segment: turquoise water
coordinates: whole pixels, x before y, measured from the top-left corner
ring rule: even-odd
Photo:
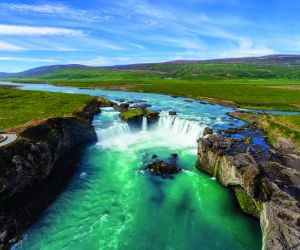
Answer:
[[[151,108],[162,110],[159,122],[151,128],[145,124],[138,131],[133,131],[119,119],[119,113],[110,108],[103,108],[102,113],[94,117],[94,124],[98,137],[98,142],[84,149],[84,155],[81,160],[79,169],[67,188],[34,225],[24,233],[22,241],[12,247],[14,249],[41,249],[45,250],[70,249],[197,249],[261,249],[261,234],[258,220],[252,219],[241,212],[231,192],[218,184],[213,178],[198,171],[194,167],[196,159],[196,142],[207,125],[216,129],[239,125],[242,123],[232,119],[225,114],[232,109],[216,105],[202,104],[197,101],[190,103],[183,98],[176,98],[160,95],[82,89],[44,85],[20,84],[19,88],[72,93],[81,93],[106,96],[116,101],[133,100],[145,101],[154,106]],[[178,165],[184,170],[172,179],[164,179],[154,176],[143,170],[145,164],[151,162],[153,153],[160,159],[168,160],[173,152],[178,154]],[[179,112],[176,117],[167,115],[170,110]]]

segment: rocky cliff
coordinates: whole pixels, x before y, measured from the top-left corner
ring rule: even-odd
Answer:
[[[243,211],[256,217],[260,218],[261,227],[263,235],[263,249],[271,250],[284,249],[300,249],[300,229],[299,180],[300,174],[295,166],[299,166],[299,156],[289,156],[280,154],[276,149],[270,147],[264,143],[263,134],[250,126],[246,126],[236,130],[223,131],[219,134],[208,135],[198,141],[198,160],[196,166],[199,170],[203,171],[215,177],[222,185],[232,188]]]
[[[42,210],[47,207],[56,196],[67,181],[74,171],[75,160],[79,154],[78,154],[85,144],[95,141],[97,138],[91,120],[94,114],[100,112],[99,103],[96,98],[72,116],[59,118],[51,118],[18,128],[18,140],[6,146],[0,148],[0,249],[6,249],[9,245],[17,240],[20,233],[35,220]],[[65,157],[73,151],[75,152],[69,157]]]

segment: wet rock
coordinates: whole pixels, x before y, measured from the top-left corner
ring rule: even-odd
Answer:
[[[119,115],[122,120],[126,121],[129,125],[134,126],[140,126],[142,123],[143,118],[144,114],[144,111],[140,109],[128,109],[128,110],[121,112],[120,115]]]
[[[169,115],[172,115],[173,116],[177,114],[176,111],[169,111]]]
[[[204,129],[203,136],[205,136],[209,134],[213,134],[213,130],[210,128],[207,127]]]
[[[142,123],[143,117],[146,116],[148,125],[149,124],[152,124],[158,121],[159,119],[159,114],[161,114],[157,111],[148,110],[140,109],[131,109],[133,108],[129,109],[120,113],[120,118],[125,121],[129,123],[128,124],[134,127],[140,127]]]
[[[159,116],[160,112],[151,110],[146,110],[145,112],[145,116],[146,114],[148,124],[152,124],[157,122],[159,120]]]
[[[102,97],[97,97],[97,101],[99,102],[101,108],[102,107],[114,107],[112,106],[116,105],[116,103],[112,102],[106,98]]]
[[[195,102],[192,100],[184,100],[184,102],[191,103]]]
[[[170,155],[174,158],[177,158],[178,156],[178,154],[177,153],[173,153]]]
[[[158,156],[155,154],[153,154],[152,157],[152,159],[156,159]]]
[[[129,104],[127,103],[120,103],[122,104],[117,105],[119,104],[115,104],[113,107],[116,111],[120,112],[124,112],[128,110],[129,106]]]
[[[155,175],[160,176],[166,176],[174,174],[177,174],[180,170],[181,169],[177,168],[176,164],[172,163],[168,163],[164,161],[156,161],[152,163],[147,165],[146,168],[148,170]]]

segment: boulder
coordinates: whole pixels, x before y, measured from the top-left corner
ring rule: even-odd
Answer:
[[[120,113],[120,118],[125,121],[128,122],[129,125],[140,125],[142,122],[144,114],[144,111],[140,109],[129,109]]]
[[[152,159],[156,159],[158,156],[155,154],[153,154],[152,157]]]
[[[213,130],[210,128],[207,127],[204,129],[203,136],[205,136],[209,134],[213,134]]]
[[[154,161],[156,162],[151,163],[146,166],[147,171],[148,170],[153,174],[159,176],[166,176],[176,174],[181,170],[175,165],[177,164],[172,163],[168,163],[164,161]]]
[[[172,115],[173,116],[177,114],[176,111],[169,111],[169,115]]]
[[[119,104],[115,104],[113,107],[116,111],[121,112],[127,111],[129,107],[129,104],[127,103],[120,103],[122,104],[117,105]]]

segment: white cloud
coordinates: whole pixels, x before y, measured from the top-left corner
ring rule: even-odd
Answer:
[[[103,57],[99,56],[94,58],[84,60],[76,61],[69,62],[72,64],[81,64],[91,66],[104,66],[120,64],[125,63],[127,63],[132,59],[128,57]]]
[[[93,14],[85,10],[83,10],[71,8],[67,6],[59,4],[27,4],[5,3],[1,3],[0,6],[0,10],[2,9],[6,11],[8,10],[21,13],[36,13],[57,16],[55,17],[60,16],[66,19],[72,19],[89,22],[101,20],[109,20],[111,16],[107,15],[101,15]]]
[[[5,51],[17,51],[26,50],[22,47],[18,46],[14,44],[3,41],[0,41],[0,50]]]
[[[58,60],[52,59],[47,59],[35,58],[19,57],[0,57],[0,61],[14,61],[31,62],[36,62],[53,63],[57,61]]]
[[[251,40],[244,38],[240,40],[240,42],[239,47],[231,49],[226,50],[228,51],[222,52],[221,51],[220,56],[223,57],[245,57],[258,56],[274,54],[275,52],[274,50],[266,47],[265,45],[261,44],[253,44],[253,42]]]
[[[0,35],[26,35],[33,36],[52,35],[56,35],[77,36],[83,36],[84,34],[81,30],[77,30],[64,28],[48,27],[42,27],[28,26],[10,25],[6,25],[0,24]]]

